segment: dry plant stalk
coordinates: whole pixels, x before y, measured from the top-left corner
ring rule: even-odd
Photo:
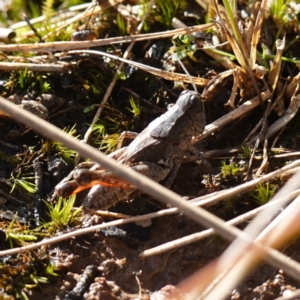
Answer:
[[[281,69],[282,59],[282,53],[284,49],[285,45],[285,38],[281,41],[282,40],[277,40],[276,43],[276,47],[277,51],[276,55],[274,59],[274,64],[273,64],[269,73],[268,82],[269,86],[271,86],[273,92],[274,91],[275,91],[280,73]]]
[[[60,12],[56,14],[52,17],[50,19],[51,24],[55,23],[56,27],[61,25],[62,22],[67,19],[76,15],[81,14],[77,11],[85,10],[89,9],[91,7],[90,3],[86,3],[84,4],[76,5],[69,8],[67,12]],[[28,23],[25,21],[21,21],[16,23],[15,23],[10,26],[11,29],[16,30],[24,27],[28,28]],[[46,21],[46,17],[43,15],[40,16],[29,20],[32,25],[42,22]]]
[[[69,71],[71,66],[69,64],[65,63],[56,64],[54,63],[43,63],[39,64],[33,63],[29,63],[9,62],[0,62],[0,70],[9,71],[14,71],[23,70],[27,69],[28,71],[41,72],[55,72],[64,73]]]
[[[188,235],[183,237],[149,249],[143,251],[140,254],[141,257],[146,257],[155,255],[159,255],[164,253],[187,245],[193,243],[197,242],[205,238],[217,233],[212,229],[208,229],[203,231]],[[226,222],[231,225],[237,225],[245,222],[250,219],[254,217],[261,211],[269,206],[275,205],[281,201],[284,203],[291,201],[300,194],[300,189],[292,192],[283,198],[277,199],[250,211]],[[195,202],[196,205],[201,205],[201,202]]]
[[[215,121],[206,126],[204,131],[201,136],[195,139],[195,143],[207,137],[213,133],[220,130],[221,129],[226,125],[230,123],[236,119],[246,114],[256,107],[260,106],[260,101],[258,96],[248,101],[247,101],[237,108]],[[265,101],[270,98],[271,94],[269,91],[265,91],[267,92],[261,92],[261,98]]]
[[[257,55],[257,47],[260,37],[261,29],[264,16],[267,8],[268,2],[268,0],[262,0],[261,4],[260,2],[260,7],[256,18],[255,25],[253,31],[251,42],[251,48],[249,56],[249,63],[252,70],[255,67]]]
[[[293,96],[291,99],[290,104],[284,115],[282,116],[271,125],[268,129],[267,136],[268,138],[272,136],[279,131],[289,123],[295,116],[299,109],[300,105],[300,95],[296,95],[298,96]],[[252,144],[257,138],[257,136],[255,136],[247,143]]]
[[[161,32],[152,33],[146,34],[139,34],[130,36],[109,38],[91,41],[83,41],[55,42],[32,44],[18,44],[0,45],[0,51],[7,52],[15,51],[19,52],[27,52],[31,51],[36,52],[45,52],[66,51],[79,49],[83,49],[102,46],[106,45],[124,43],[129,43],[149,40],[161,38],[167,38],[182,34],[189,34],[200,31],[206,30],[212,28],[216,26],[215,24],[205,24],[203,25],[198,25],[186,28],[179,29]]]
[[[190,83],[190,76],[183,74],[171,72],[166,71],[159,69],[143,64],[123,58],[103,52],[99,51],[87,50],[78,50],[74,51],[70,51],[67,53],[72,54],[80,54],[84,53],[93,55],[100,56],[108,57],[115,60],[126,63],[142,70],[149,73],[167,80],[174,81],[182,81],[188,83]],[[191,77],[196,85],[202,86],[206,86],[209,82],[211,80],[204,78],[191,76]]]

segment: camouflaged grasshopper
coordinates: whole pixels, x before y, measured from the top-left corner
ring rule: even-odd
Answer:
[[[169,108],[168,111],[153,121],[140,133],[137,136],[129,146],[120,149],[108,155],[111,157],[157,182],[166,180],[166,184],[169,188],[178,171],[185,152],[192,149],[192,145],[193,137],[200,135],[203,132],[206,121],[204,106],[204,99],[196,91],[183,91],[174,105]],[[91,209],[107,209],[120,201],[127,199],[136,189],[126,182],[114,176],[111,172],[102,169],[100,165],[95,165],[91,168],[82,170],[78,169],[72,173],[73,179],[72,181],[60,183],[56,187],[56,191],[58,195],[67,196],[72,193],[76,193],[85,188],[92,186],[83,203],[84,208]]]

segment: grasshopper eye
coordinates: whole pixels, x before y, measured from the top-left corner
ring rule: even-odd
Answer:
[[[199,95],[193,94],[195,95],[191,95],[190,99],[191,103],[191,106],[190,107],[194,110],[192,111],[199,112],[203,111],[203,104],[201,100],[201,97]]]

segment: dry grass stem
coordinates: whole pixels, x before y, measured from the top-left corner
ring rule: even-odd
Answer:
[[[269,73],[268,82],[269,85],[272,89],[272,91],[275,91],[277,85],[278,79],[280,75],[282,60],[282,53],[285,47],[285,38],[282,39],[284,40],[277,40],[276,43],[276,47],[277,51],[276,55],[274,59],[274,64],[273,64]]]
[[[237,108],[215,121],[206,126],[204,131],[202,135],[201,136],[196,138],[195,141],[196,142],[203,139],[207,137],[213,133],[218,131],[220,130],[225,126],[244,115],[248,113],[256,107],[260,105],[259,96],[247,101]],[[262,98],[264,102],[265,101],[270,98],[271,94],[269,91],[268,91],[260,93]]]
[[[215,231],[212,229],[208,229],[201,232],[198,232],[169,242],[146,250],[140,253],[140,257],[145,257],[149,256],[158,255],[184,246],[201,240],[207,237],[209,237],[215,234]],[[248,220],[251,219],[264,209],[268,208],[270,206],[275,205],[279,202],[287,203],[287,201],[291,201],[300,194],[300,189],[292,192],[283,198],[277,199],[250,211],[239,216],[227,222],[229,224],[234,226],[243,223]]]
[[[103,217],[109,217],[121,219],[125,219],[132,218],[132,216],[124,214],[118,213],[107,211],[102,211],[96,210],[98,211],[93,211],[90,213],[95,214],[96,214]],[[148,220],[147,218],[146,220]]]
[[[83,10],[88,8],[89,6],[90,8],[90,3],[87,3],[83,4],[77,5],[70,7],[68,12],[59,13],[58,15],[53,17],[50,19],[52,23],[58,23],[61,19],[66,17],[67,18],[73,17],[79,10]],[[23,27],[27,27],[28,23],[24,21],[20,21],[11,25],[10,28],[14,30],[19,29]],[[30,19],[30,23],[34,25],[35,24],[45,21],[46,17],[42,15],[36,18]]]
[[[70,51],[67,53],[74,54],[80,54],[84,53],[98,56],[102,56],[111,58],[133,66],[152,74],[159,77],[163,78],[167,80],[176,81],[181,81],[185,82],[190,83],[190,79],[188,75],[184,74],[169,72],[146,65],[113,55],[103,52],[99,51],[87,50],[76,50],[74,51]],[[201,86],[205,86],[211,80],[204,78],[191,76],[195,84]]]
[[[257,47],[260,37],[261,29],[264,16],[267,8],[268,2],[268,0],[262,0],[262,2],[260,4],[260,8],[256,17],[256,19],[253,31],[251,42],[251,47],[249,57],[249,63],[252,70],[255,66],[257,57]],[[254,3],[251,5],[255,5]]]
[[[270,158],[281,158],[288,157],[299,156],[300,154],[299,150],[298,152],[296,151],[297,152],[293,152],[281,154],[271,155]],[[272,151],[272,148],[271,149]]]
[[[288,124],[295,116],[299,109],[300,103],[300,95],[292,96],[290,104],[284,115],[275,121],[269,128],[267,133],[267,137],[269,138],[275,134]],[[257,136],[254,136],[248,143],[248,144],[252,144],[257,138]]]
[[[290,164],[270,173],[267,174],[240,185],[223,191],[217,192],[212,196],[208,195],[204,196],[206,198],[199,197],[194,199],[189,202],[201,204],[201,206],[212,205],[222,200],[236,196],[251,190],[256,186],[261,183],[266,182],[275,178],[278,176],[284,176],[289,171],[293,170],[299,166],[300,166],[300,160],[296,160]]]
[[[169,38],[177,35],[186,34],[190,34],[195,32],[207,30],[216,26],[215,24],[204,24],[180,29],[172,30],[165,32],[160,32],[145,34],[139,34],[137,35],[117,37],[91,41],[83,41],[55,42],[32,44],[18,44],[0,45],[0,51],[7,52],[15,51],[26,52],[32,51],[35,52],[45,52],[66,51],[79,49],[83,49],[102,46],[107,45],[123,43],[128,43],[141,41],[145,41],[154,39]]]
[[[292,97],[295,93],[295,91],[297,88],[300,82],[300,73],[297,74],[297,75],[293,77],[292,81],[287,85],[286,90],[285,97],[288,99]]]
[[[29,63],[9,62],[0,62],[0,70],[9,71],[16,71],[23,70],[27,69],[28,71],[43,72],[58,72],[62,73],[66,72],[70,70],[70,64],[66,64],[62,63],[58,64],[40,63],[42,64]]]
[[[218,159],[219,158],[225,158],[221,155],[227,155],[224,157],[228,158],[232,157],[232,154],[238,153],[242,148],[241,146],[238,146],[234,147],[229,147],[227,148],[210,150],[203,152],[203,156],[206,158],[214,158]]]
[[[261,174],[268,161],[268,150],[267,152],[268,141],[266,138],[265,139],[268,128],[267,118],[269,114],[271,105],[271,101],[272,100],[268,99],[267,104],[265,108],[264,114],[262,119],[262,123],[261,130],[253,148],[251,156],[248,164],[248,168],[245,180],[247,181],[252,170],[252,166],[254,158],[255,153],[259,146],[261,141],[263,141],[263,161],[261,165],[255,175],[258,176]]]

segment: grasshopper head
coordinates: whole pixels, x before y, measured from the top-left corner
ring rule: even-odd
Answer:
[[[204,98],[198,93],[194,91],[183,91],[178,99],[176,103],[183,111],[193,122],[194,126],[199,134],[203,131],[205,125],[206,119],[204,105]]]
[[[183,91],[179,97],[176,103],[184,112],[188,112],[186,111],[190,110],[197,114],[203,112],[204,114],[204,105],[203,100],[204,100],[200,95],[200,94],[194,91],[190,91],[186,90],[187,91]]]

